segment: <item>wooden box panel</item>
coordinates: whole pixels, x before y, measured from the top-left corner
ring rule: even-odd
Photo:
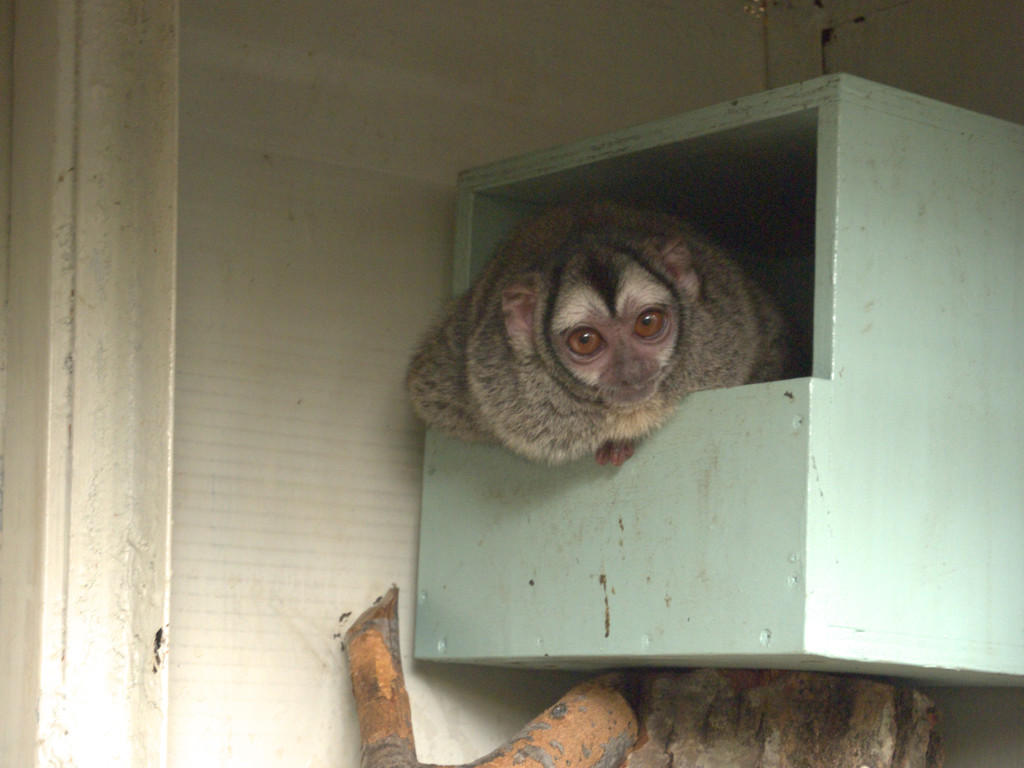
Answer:
[[[693,394],[674,418],[617,471],[585,461],[558,468],[531,465],[498,448],[460,443],[429,433],[425,467],[415,654],[422,659],[561,666],[643,664],[773,666],[903,674],[933,680],[1020,682],[1024,677],[1024,412],[1020,393],[1024,367],[1024,129],[851,77],[832,76],[465,173],[460,180],[454,282],[460,292],[514,221],[546,204],[587,194],[679,211],[715,237],[749,255],[748,267],[779,295],[808,351],[805,378]]]

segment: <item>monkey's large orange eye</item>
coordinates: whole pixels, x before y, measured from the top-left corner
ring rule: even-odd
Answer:
[[[604,347],[604,341],[601,335],[595,329],[588,327],[581,327],[572,331],[566,339],[567,345],[572,352],[581,356],[589,356],[594,354]]]
[[[647,309],[640,313],[637,317],[634,324],[634,331],[636,335],[644,339],[648,339],[656,337],[664,328],[666,324],[666,315],[662,310],[656,309]]]

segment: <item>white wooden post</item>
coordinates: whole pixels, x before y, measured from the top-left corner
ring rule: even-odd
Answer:
[[[162,657],[167,640],[173,386],[177,149],[177,0],[17,0],[14,4],[13,110],[2,110],[12,117],[11,211],[2,569],[0,578],[0,765],[157,766],[165,761],[166,672]]]

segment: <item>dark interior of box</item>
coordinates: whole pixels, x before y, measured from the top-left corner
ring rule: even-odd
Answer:
[[[636,206],[657,208],[682,216],[717,243],[729,249],[745,268],[776,297],[790,323],[795,354],[790,376],[810,376],[814,291],[817,154],[817,110],[808,110],[623,154],[611,146],[608,157],[486,191],[488,203],[521,211],[576,199],[608,199]]]

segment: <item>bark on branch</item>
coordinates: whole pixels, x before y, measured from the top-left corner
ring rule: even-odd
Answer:
[[[618,685],[620,677],[608,675],[573,687],[556,703],[528,724],[506,744],[473,764],[474,768],[511,768],[534,762],[546,768],[613,768],[621,764],[627,752],[636,742],[638,725],[634,712]],[[360,616],[346,633],[345,639],[362,740],[362,768],[420,768],[425,765],[417,760],[411,723],[411,712],[400,660],[397,610],[398,589],[394,586],[386,595]]]
[[[361,615],[346,633],[345,640],[360,729],[363,768],[410,768],[417,765],[413,735],[410,703],[405,685],[400,656],[397,612],[398,590],[394,587]]]
[[[940,768],[942,761],[934,709],[929,699],[914,690],[861,677],[797,672],[704,669],[685,671],[636,670],[617,675],[605,675],[574,687],[503,746],[470,766],[479,768],[530,768],[533,762],[545,768],[782,768]],[[398,589],[394,587],[356,620],[345,637],[362,741],[362,768],[426,768],[416,757],[409,702],[400,661],[397,611]]]

